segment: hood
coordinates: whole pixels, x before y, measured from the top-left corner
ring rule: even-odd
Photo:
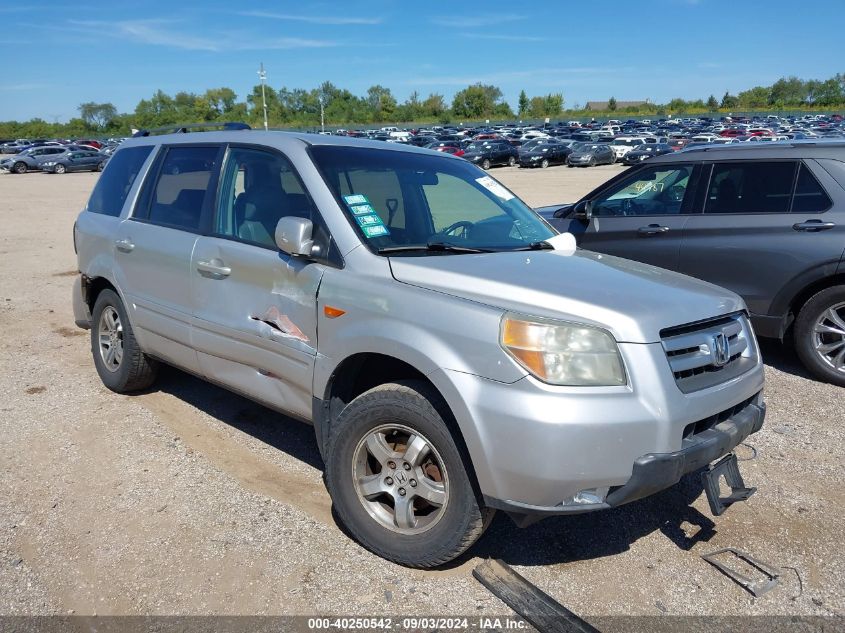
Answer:
[[[665,328],[694,322],[745,309],[741,298],[728,290],[676,273],[644,264],[583,250],[570,251],[542,251],[390,258],[391,271],[397,281],[519,313],[592,324],[608,329],[619,342],[651,343],[660,341],[660,331]]]

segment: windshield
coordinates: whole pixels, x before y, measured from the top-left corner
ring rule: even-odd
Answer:
[[[639,139],[631,140],[632,139],[616,139],[611,143],[616,146],[628,146],[635,147],[643,142]]]
[[[467,146],[465,152],[483,152],[488,151],[491,147],[490,142],[484,143],[472,143]]]
[[[377,149],[327,146],[315,146],[311,150],[315,162],[352,223],[368,245],[377,250],[405,246],[424,246],[434,243],[484,250],[512,250],[526,247],[552,237],[556,232],[511,192],[469,162],[446,157]]]

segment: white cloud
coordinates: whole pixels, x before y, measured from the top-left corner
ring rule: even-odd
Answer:
[[[463,16],[439,17],[432,18],[430,21],[434,24],[441,26],[467,28],[475,28],[495,25],[528,19],[529,15],[511,14],[498,14],[500,15],[478,16],[473,16],[469,17]]]
[[[322,16],[279,13],[258,11],[245,11],[243,12],[238,12],[238,15],[279,20],[294,21],[325,25],[375,25],[383,22],[383,18],[379,17],[340,17],[328,15]]]
[[[462,33],[461,36],[472,39],[480,39],[506,41],[519,42],[540,42],[549,40],[545,37],[521,35],[499,34],[473,33]]]
[[[289,37],[269,38],[256,36],[250,33],[227,32],[211,36],[198,36],[186,31],[176,30],[170,26],[179,22],[149,19],[110,22],[70,20],[71,29],[95,31],[99,35],[105,35],[120,39],[125,39],[144,44],[172,48],[213,52],[243,50],[255,50],[317,48],[336,46],[337,42],[332,41]]]

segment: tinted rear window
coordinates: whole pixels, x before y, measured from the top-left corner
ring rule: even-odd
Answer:
[[[88,211],[116,217],[120,215],[122,208],[136,178],[152,149],[151,145],[126,148],[118,151],[113,155],[99,179],[93,191],[88,204]]]
[[[149,207],[148,220],[154,223],[191,231],[198,230],[204,200],[215,166],[219,148],[211,146],[198,147],[178,146],[169,148],[163,161]]]
[[[796,183],[791,210],[795,213],[808,213],[825,211],[831,206],[832,202],[822,187],[807,167],[802,164],[799,168],[799,174]]]
[[[789,211],[793,184],[795,180],[796,163],[791,161],[775,162],[749,162],[714,164],[705,210],[706,213],[785,213]]]

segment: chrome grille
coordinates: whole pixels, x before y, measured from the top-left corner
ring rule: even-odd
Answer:
[[[681,391],[687,393],[716,385],[731,379],[752,368],[757,362],[752,330],[745,316],[740,313],[712,320],[670,328],[661,332],[662,344],[675,379]]]

